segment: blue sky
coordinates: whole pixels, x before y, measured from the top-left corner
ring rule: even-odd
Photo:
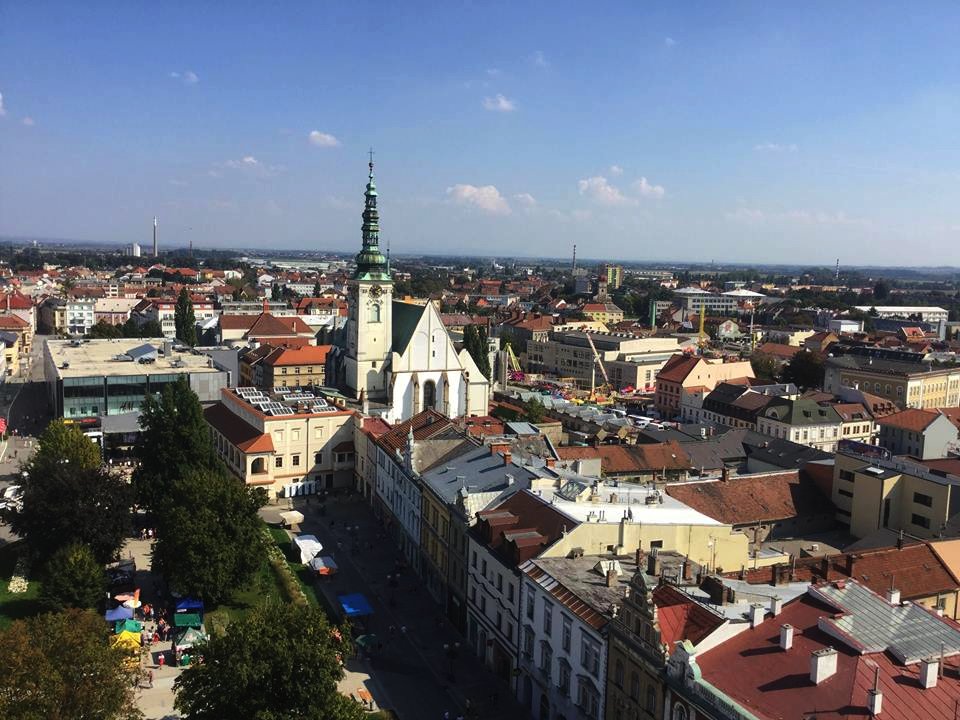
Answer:
[[[394,252],[568,256],[575,242],[580,256],[600,259],[811,263],[960,265],[960,5],[951,2],[903,3],[544,2],[72,3],[0,2],[0,234],[147,243],[153,215],[159,215],[164,245],[346,250],[359,245],[366,149],[375,147],[383,231]]]

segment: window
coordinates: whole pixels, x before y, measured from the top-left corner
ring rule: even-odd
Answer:
[[[639,700],[640,690],[640,678],[638,673],[635,671],[631,673],[630,690],[630,697],[635,700]]]
[[[917,514],[912,514],[911,523],[917,526],[922,527],[926,529],[930,529],[930,519],[925,516]]]
[[[552,633],[552,614],[553,608],[552,604],[545,600],[543,601],[543,631],[545,635],[550,636]]]
[[[581,709],[586,717],[591,718],[597,718],[599,706],[599,694],[591,681],[587,678],[581,677],[578,690],[578,705]]]
[[[623,688],[624,672],[624,667],[621,659],[617,658],[614,665],[613,681],[616,686],[620,688]]]
[[[485,614],[486,606],[486,597],[485,595],[481,595],[480,600],[480,607],[481,611]]]
[[[292,440],[295,441],[299,441],[300,439],[300,429],[298,428],[293,428],[291,431]]]
[[[485,579],[487,575],[487,562],[485,558],[482,562],[481,567],[481,571],[482,575],[483,575]]]
[[[282,468],[283,466],[283,458],[282,456],[279,456],[275,457],[275,467],[278,468]]]
[[[656,713],[656,692],[653,686],[648,686],[647,690],[646,705],[646,709],[649,713],[654,714]]]
[[[852,492],[842,489],[838,489],[838,494],[841,496],[845,497],[852,498],[854,494]]]
[[[917,504],[922,505],[926,507],[932,507],[933,500],[932,496],[917,492],[914,492],[913,497],[913,502]]]
[[[533,620],[535,611],[533,591],[528,588],[528,594],[526,600],[526,615],[528,619]]]
[[[315,464],[319,465],[322,464],[323,460],[323,453],[321,452],[316,452],[314,456],[314,460]]]
[[[293,455],[292,456],[292,466],[296,467],[300,465],[300,456],[299,454],[295,454]]]
[[[496,625],[499,631],[502,627],[503,623],[502,622],[502,613],[498,610],[496,614]]]
[[[599,675],[599,666],[600,650],[597,644],[587,638],[583,638],[581,648],[581,663],[588,672],[595,676]]]
[[[508,590],[507,594],[508,596],[508,600],[512,602],[514,598],[515,589],[513,584],[509,582],[508,586]]]
[[[377,323],[381,322],[381,307],[379,303],[373,303],[370,307],[369,322],[373,323]]]
[[[545,642],[541,642],[541,655],[540,670],[549,683],[552,673],[552,649],[549,643],[544,641]]]
[[[570,665],[567,664],[567,661],[561,658],[559,664],[559,670],[557,680],[557,688],[564,697],[570,697]]]
[[[850,481],[850,482],[854,481],[854,474],[847,470],[840,470],[839,474],[839,478],[846,481]]]
[[[477,567],[477,555],[476,551],[472,551],[471,564],[474,569],[475,568]]]
[[[497,577],[496,584],[498,592],[502,593],[503,589],[503,578],[502,574],[498,573],[497,572]]]
[[[528,626],[524,628],[524,637],[523,652],[528,658],[532,658],[533,654],[534,636],[534,630]]]

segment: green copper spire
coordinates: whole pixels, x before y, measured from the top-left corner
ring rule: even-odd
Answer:
[[[373,150],[370,154],[368,182],[366,186],[362,228],[363,246],[361,251],[356,257],[357,269],[353,279],[362,279],[388,281],[390,277],[388,261],[381,252],[379,246],[379,215],[377,207],[377,192],[374,177]]]

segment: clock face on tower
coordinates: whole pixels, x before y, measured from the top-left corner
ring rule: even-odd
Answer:
[[[378,298],[382,295],[383,291],[382,287],[379,285],[373,285],[370,289],[370,295],[374,298]]]

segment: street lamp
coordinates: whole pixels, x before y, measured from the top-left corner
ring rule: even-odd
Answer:
[[[451,682],[455,682],[454,664],[459,652],[460,646],[460,642],[455,642],[453,643],[445,643],[443,646],[445,653],[449,660],[449,669],[448,676]]]

